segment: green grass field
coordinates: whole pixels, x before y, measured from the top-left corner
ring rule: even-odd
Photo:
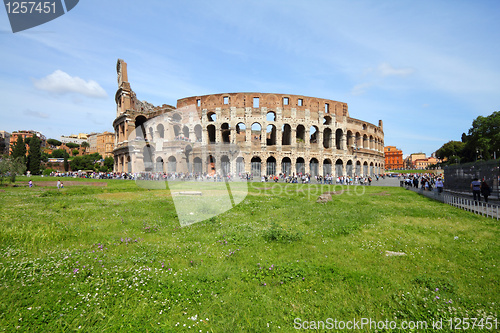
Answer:
[[[292,332],[297,322],[325,321],[330,318],[342,321],[365,318],[381,321],[427,321],[429,328],[416,330],[434,332],[430,323],[444,319],[442,332],[451,331],[446,321],[455,318],[477,318],[476,327],[482,323],[483,331],[495,331],[500,301],[500,261],[499,222],[472,214],[428,199],[401,188],[321,186],[252,183],[244,201],[231,210],[202,222],[181,228],[169,190],[148,190],[137,187],[133,181],[106,180],[107,186],[85,186],[90,180],[78,180],[79,184],[58,190],[54,187],[0,187],[0,330],[8,331],[167,332]],[[345,190],[326,204],[315,203],[318,195],[325,191],[336,191]],[[404,252],[404,256],[387,256],[385,251]],[[35,183],[48,178],[34,178]]]

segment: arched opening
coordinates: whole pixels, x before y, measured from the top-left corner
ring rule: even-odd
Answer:
[[[151,127],[150,126],[148,131],[149,133],[149,141],[153,141],[154,139],[154,129]]]
[[[212,176],[215,174],[216,170],[215,166],[216,160],[214,156],[210,155],[207,158],[207,173]]]
[[[355,137],[355,142],[356,146],[358,149],[362,148],[362,143],[361,136],[359,132],[356,132]]]
[[[245,170],[244,159],[243,157],[238,157],[236,160],[236,170],[237,174],[241,176],[241,175],[245,174]]]
[[[196,138],[196,142],[202,142],[202,126],[199,124],[197,124],[194,128],[194,130]]]
[[[363,135],[363,148],[368,149],[368,137],[365,133],[365,135]]]
[[[246,127],[244,123],[238,123],[236,126],[236,142],[245,142],[246,140]]]
[[[275,112],[271,111],[269,111],[266,115],[266,121],[274,121],[276,120],[276,116]]]
[[[271,176],[275,175],[276,173],[276,159],[272,156],[270,156],[266,161],[266,175]]]
[[[156,166],[155,171],[158,172],[164,172],[164,162],[162,157],[157,157],[156,160]]]
[[[326,116],[324,117],[323,118],[323,125],[331,125],[332,121],[332,118],[330,116]]]
[[[216,141],[216,129],[214,125],[208,125],[207,128],[208,138],[208,142],[211,143],[215,143]]]
[[[189,141],[190,133],[189,128],[186,126],[184,126],[182,131],[183,133],[184,139],[188,141]]]
[[[207,115],[208,121],[211,122],[215,122],[216,120],[216,113],[214,112],[208,112]]]
[[[276,127],[273,125],[268,125],[266,129],[266,145],[271,146],[277,145],[276,144]]]
[[[195,157],[193,160],[193,164],[194,168],[193,172],[196,174],[201,174],[203,172],[202,163],[202,159],[199,157]]]
[[[228,156],[226,155],[222,155],[221,158],[221,167],[223,176],[228,176],[226,175],[230,174],[230,161]]]
[[[284,124],[282,127],[282,145],[291,145],[291,126],[288,124]]]
[[[292,172],[291,167],[291,159],[288,157],[284,157],[282,160],[281,167],[282,173],[284,173],[286,175],[291,175]]]
[[[252,145],[259,146],[261,142],[262,128],[260,124],[258,123],[253,123],[251,127],[251,139]]]
[[[335,169],[335,175],[336,177],[340,177],[343,176],[343,161],[340,159],[339,158],[336,162]]]
[[[346,137],[347,141],[347,146],[349,149],[353,148],[354,143],[354,139],[352,131],[348,130],[350,131],[347,131]]]
[[[179,137],[181,133],[181,129],[179,125],[175,125],[173,126],[174,132],[174,136],[176,140],[180,138]]]
[[[253,176],[254,177],[260,177],[261,173],[261,158],[257,156],[254,156],[251,160],[251,173]]]
[[[346,170],[347,176],[352,177],[353,175],[353,164],[352,160],[349,160],[346,165]]]
[[[340,150],[342,149],[342,145],[343,135],[344,135],[342,129],[337,129],[335,133],[336,149]]]
[[[312,158],[310,161],[310,173],[311,177],[315,177],[318,176],[319,170],[319,163],[317,159],[316,158]]]
[[[170,156],[168,159],[168,173],[173,173],[177,172],[177,161],[175,157],[174,156]]]
[[[305,127],[302,125],[298,125],[296,129],[296,142],[299,143],[304,143],[305,141]]]
[[[330,159],[325,159],[323,162],[323,176],[331,175],[332,173],[332,163]]]
[[[223,123],[221,126],[222,142],[225,143],[230,143],[230,128],[228,123]]]
[[[300,157],[296,159],[296,174],[304,174],[305,172],[305,162],[304,158]]]
[[[323,145],[325,149],[331,148],[332,135],[332,131],[330,128],[326,128],[323,133]]]
[[[374,141],[373,136],[370,135],[369,140],[369,149],[374,149]]]
[[[143,116],[138,116],[135,120],[135,127],[136,135],[136,139],[141,139],[146,140],[146,132],[144,124],[147,120],[147,118]]]
[[[127,172],[130,173],[132,172],[132,168],[131,157],[129,156],[128,155],[126,159],[127,163]]]
[[[372,176],[374,175],[374,164],[372,161],[370,164],[370,170],[369,175]]]
[[[361,172],[361,162],[359,161],[356,162],[356,167],[355,174],[358,176],[360,176]]]
[[[180,114],[176,113],[174,115],[173,113],[172,120],[176,122],[181,122],[182,118],[182,116]]]
[[[163,124],[159,124],[157,127],[157,131],[159,136],[159,138],[162,138],[162,140],[165,136],[165,132]]]
[[[318,143],[318,137],[319,133],[318,128],[317,126],[311,126],[310,129],[310,135],[309,142],[312,146],[313,145]]]
[[[154,168],[153,157],[155,153],[155,151],[154,147],[153,147],[148,144],[143,149],[143,161],[146,173],[147,172],[153,172]]]
[[[367,176],[368,174],[368,164],[369,163],[365,162],[363,164],[363,176]]]

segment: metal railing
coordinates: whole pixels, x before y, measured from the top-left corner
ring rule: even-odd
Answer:
[[[494,218],[498,221],[500,218],[500,205],[492,203],[488,203],[481,201],[475,201],[472,199],[462,196],[454,195],[449,192],[445,192],[439,193],[435,188],[431,191],[426,191],[421,188],[407,187],[405,188],[432,199],[445,203],[450,205],[482,216]]]

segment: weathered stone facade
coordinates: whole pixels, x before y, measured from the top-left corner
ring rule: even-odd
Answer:
[[[217,94],[184,98],[177,101],[177,107],[168,105],[156,106],[138,100],[128,81],[126,63],[118,59],[117,69],[119,86],[115,98],[117,105],[117,117],[113,123],[115,131],[115,172],[138,172],[147,171],[160,172],[229,173],[236,175],[247,173],[255,176],[266,175],[309,173],[313,175],[371,175],[384,172],[384,135],[382,121],[377,126],[364,121],[349,117],[347,104],[332,100],[295,95],[260,93],[239,93]],[[217,159],[210,153],[219,144]],[[228,153],[220,152],[225,149]]]

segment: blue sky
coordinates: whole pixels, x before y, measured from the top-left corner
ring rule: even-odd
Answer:
[[[177,99],[197,95],[228,92],[259,92],[296,94],[337,100],[348,104],[350,116],[376,124],[380,118],[384,121],[385,143],[402,149],[405,155],[416,152],[432,153],[449,140],[460,140],[461,134],[468,131],[474,118],[500,110],[500,1],[293,1],[188,1],[82,0],[73,10],[51,22],[16,34],[12,33],[5,10],[0,8],[0,86],[1,90],[0,130],[35,129],[52,139],[73,133],[111,131],[116,112],[114,97],[117,87],[115,62],[122,57],[128,64],[129,80],[138,97],[156,105],[167,104],[175,105]]]

